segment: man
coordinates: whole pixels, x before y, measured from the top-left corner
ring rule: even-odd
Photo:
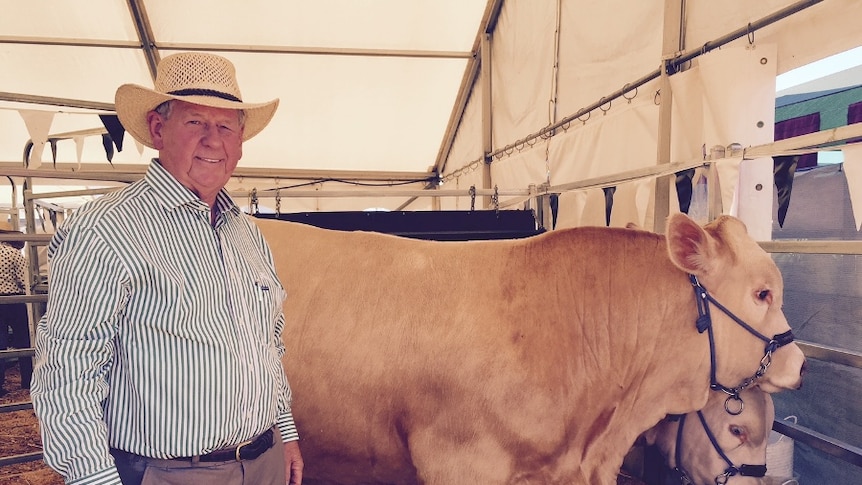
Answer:
[[[45,461],[73,484],[301,484],[302,461],[290,406],[291,392],[281,365],[284,291],[276,276],[269,248],[257,228],[223,190],[242,155],[242,143],[260,132],[273,116],[279,100],[256,104],[242,102],[232,63],[222,57],[200,53],[182,53],[165,57],[159,64],[154,89],[126,84],[116,90],[116,112],[125,129],[136,139],[160,152],[143,179],[80,208],[61,226],[49,246],[51,273],[47,312],[38,324],[32,399],[41,427]]]
[[[26,285],[25,281],[26,261],[21,251],[24,246],[23,241],[0,241],[0,296],[25,295]],[[0,306],[0,350],[6,350],[10,343],[14,348],[30,348],[30,333],[26,303],[5,303]],[[21,387],[25,389],[29,388],[32,371],[32,363],[29,357],[22,357],[18,359],[21,378]],[[0,397],[7,393],[3,386],[5,382],[5,371],[7,364],[6,360],[0,359]],[[9,222],[0,221],[0,234],[20,234],[20,231],[15,230]]]

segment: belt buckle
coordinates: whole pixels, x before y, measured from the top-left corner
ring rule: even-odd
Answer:
[[[235,450],[235,457],[236,461],[240,461],[242,460],[240,455],[241,453],[241,449],[246,446],[251,444],[254,440],[250,439],[238,445]]]

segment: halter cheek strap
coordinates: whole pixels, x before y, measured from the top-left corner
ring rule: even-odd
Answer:
[[[794,341],[794,336],[791,330],[768,338],[735,315],[713,297],[699,282],[696,276],[688,275],[694,290],[698,317],[696,321],[696,327],[699,333],[708,332],[710,355],[710,388],[728,394],[728,400],[733,399],[740,402],[739,393],[764,375],[771,363],[771,355],[777,349]],[[757,370],[754,375],[744,380],[739,386],[732,388],[723,385],[718,382],[716,377],[717,367],[714,335],[710,310],[710,304],[715,306],[743,328],[759,339],[765,342],[764,355]],[[726,402],[725,406],[730,414],[739,414],[742,410],[742,405],[735,413],[731,410]]]
[[[713,448],[725,462],[728,466],[723,473],[715,477],[715,483],[718,485],[726,484],[729,478],[737,475],[751,477],[765,477],[767,469],[766,465],[754,465],[744,464],[737,466],[729,459],[720,446],[715,436],[708,425],[701,411],[697,411],[697,415],[708,438]],[[682,485],[692,485],[694,483],[689,474],[682,465],[681,458],[683,431],[686,415],[679,416],[679,423],[676,440],[675,453],[675,468],[672,470]]]

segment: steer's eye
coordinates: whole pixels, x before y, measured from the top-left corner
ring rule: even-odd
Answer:
[[[730,425],[729,430],[732,434],[743,442],[745,442],[747,439],[746,433],[743,427],[736,425]]]
[[[758,291],[756,295],[756,298],[760,301],[766,302],[767,303],[771,303],[772,297],[771,299],[771,294],[770,290],[766,289],[761,289],[763,290]]]

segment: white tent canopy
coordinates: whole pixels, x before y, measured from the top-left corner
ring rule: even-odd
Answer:
[[[0,0],[0,165],[20,168],[26,143],[33,137],[38,155],[40,138],[69,135],[56,143],[57,166],[49,143],[29,165],[43,171],[99,170],[114,173],[139,172],[155,153],[136,145],[128,134],[109,165],[100,135],[76,136],[103,127],[97,114],[111,114],[114,91],[122,83],[152,84],[153,65],[162,57],[181,50],[203,50],[225,55],[236,64],[244,98],[255,102],[279,97],[282,103],[270,127],[246,144],[234,190],[302,186],[303,191],[361,190],[367,187],[321,180],[336,178],[351,182],[395,184],[417,179],[421,182],[390,189],[425,189],[429,180],[443,179],[442,189],[493,188],[526,191],[532,185],[558,186],[669,162],[700,160],[703,148],[734,142],[749,146],[771,142],[775,75],[862,44],[862,34],[857,25],[862,6],[858,0],[793,1],[787,0],[696,2],[681,0],[506,0],[395,0],[245,1],[84,0],[63,2]],[[304,197],[282,201],[282,211],[400,208],[414,199],[408,196],[371,201],[358,198]],[[560,197],[570,224],[589,222],[596,193],[571,191]],[[644,223],[653,187],[641,181],[618,188]],[[709,43],[788,9],[799,10],[714,49]],[[663,61],[689,53],[701,49],[671,75],[662,95],[662,78],[648,76],[662,67]],[[445,199],[437,208],[468,208],[464,197]],[[558,127],[560,122],[594,104],[575,121]],[[661,105],[669,106],[674,101],[670,120],[662,118]],[[410,206],[411,210],[432,207],[427,198]],[[603,103],[608,95],[623,90],[623,96]]]

